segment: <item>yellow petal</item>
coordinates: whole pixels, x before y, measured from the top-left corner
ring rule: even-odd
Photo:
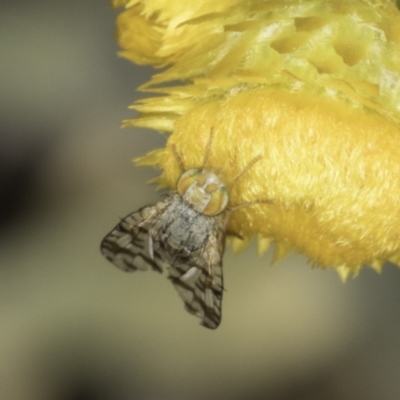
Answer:
[[[160,162],[164,154],[165,150],[166,149],[156,149],[146,154],[145,156],[139,157],[133,160],[137,166],[151,166],[158,165]]]
[[[258,236],[257,245],[258,254],[261,256],[262,255],[268,250],[272,241],[272,238],[267,238],[260,236]]]
[[[343,283],[345,283],[350,275],[351,275],[351,269],[345,266],[341,265],[336,267],[336,271],[338,274]]]
[[[276,247],[273,258],[272,263],[276,263],[286,257],[288,254],[292,249],[292,247],[288,241],[279,241],[276,243]]]
[[[239,253],[243,251],[247,248],[250,243],[251,239],[250,238],[242,239],[241,239],[234,237],[231,240],[231,244],[234,252],[235,254]]]

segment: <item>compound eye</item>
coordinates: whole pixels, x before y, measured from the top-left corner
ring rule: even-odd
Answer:
[[[205,188],[206,193],[211,194],[217,190],[218,190],[219,186],[215,183],[210,183],[212,184],[208,184]]]
[[[215,216],[219,214],[225,210],[228,204],[229,200],[229,195],[228,191],[225,186],[216,186],[216,189],[211,192],[209,202],[204,209],[202,214],[210,216]]]
[[[204,174],[202,169],[194,168],[196,169],[190,169],[184,172],[180,177],[177,184],[177,191],[182,197],[189,187],[196,183],[198,183],[202,180],[205,183],[205,179]]]

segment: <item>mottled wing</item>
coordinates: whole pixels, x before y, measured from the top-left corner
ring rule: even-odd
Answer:
[[[104,238],[101,244],[101,252],[109,261],[119,268],[125,271],[130,272],[138,270],[145,271],[150,268],[158,272],[163,272],[162,264],[163,263],[159,253],[154,249],[152,237],[149,235],[149,231],[161,214],[167,205],[167,200],[153,205],[144,207],[122,219],[120,223]]]
[[[221,224],[217,224],[216,232],[211,232],[202,248],[195,252],[190,254],[190,257],[179,258],[170,266],[169,273],[169,277],[185,304],[185,309],[190,313],[198,317],[202,320],[201,325],[211,329],[216,329],[219,325],[221,321],[221,308],[223,289],[222,256],[223,258],[225,236]]]

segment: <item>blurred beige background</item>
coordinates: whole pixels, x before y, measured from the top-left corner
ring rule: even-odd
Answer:
[[[198,325],[198,320],[184,311],[183,305],[169,281],[155,273],[125,274],[103,259],[99,251],[100,240],[123,216],[146,204],[157,201],[161,195],[145,183],[158,174],[155,170],[134,168],[130,160],[164,144],[165,138],[156,132],[136,129],[119,130],[120,122],[135,115],[126,107],[143,94],[135,94],[135,88],[148,79],[152,71],[118,58],[114,37],[116,12],[104,1],[14,1],[3,2],[0,17],[0,340],[0,400],[7,400],[259,399],[278,400],[392,400],[400,397],[400,269],[388,264],[381,276],[370,270],[364,270],[358,278],[343,285],[333,271],[311,270],[304,256],[293,254],[275,266],[270,266],[272,251],[259,259],[254,245],[236,257],[228,248],[224,266],[226,291],[223,306],[223,322],[218,330],[210,331]]]

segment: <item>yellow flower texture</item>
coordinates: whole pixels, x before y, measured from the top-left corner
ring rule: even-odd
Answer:
[[[136,162],[140,165],[155,165],[164,171],[157,182],[175,189],[180,172],[173,150],[174,144],[186,168],[200,167],[212,129],[214,133],[207,167],[217,171],[227,184],[257,156],[262,156],[230,189],[230,204],[236,205],[259,199],[272,199],[274,204],[259,204],[234,211],[227,230],[242,236],[246,240],[233,239],[235,249],[257,234],[261,252],[272,242],[276,243],[275,261],[292,249],[307,255],[315,266],[336,268],[343,280],[366,264],[379,271],[387,260],[400,264],[400,13],[393,2],[388,0],[185,0],[114,0],[114,6],[126,6],[118,18],[118,37],[122,56],[134,62],[165,68],[139,89],[156,95],[132,105],[141,114],[123,125],[153,128],[170,134],[166,148],[153,151]]]

